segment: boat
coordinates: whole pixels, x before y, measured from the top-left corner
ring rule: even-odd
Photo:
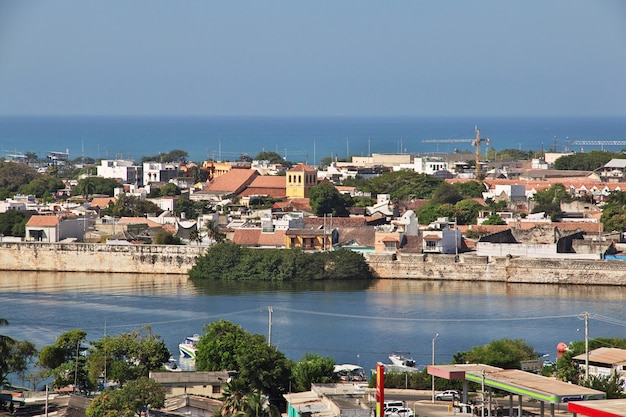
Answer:
[[[401,367],[414,368],[416,367],[416,363],[414,359],[410,356],[410,352],[394,352],[388,357],[393,365]]]
[[[176,361],[173,357],[169,357],[171,358],[165,363],[164,364],[164,368],[167,370],[165,371],[176,372],[180,372],[181,370]]]
[[[194,334],[193,336],[189,336],[184,339],[179,345],[179,349],[181,357],[187,358],[191,358],[195,359],[197,350],[197,345],[200,339],[200,334]]]
[[[343,364],[341,365],[335,365],[334,372],[340,381],[345,382],[357,382],[366,381],[367,377],[365,371],[361,366],[350,364]]]

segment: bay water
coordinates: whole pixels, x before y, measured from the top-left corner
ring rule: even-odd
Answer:
[[[589,313],[589,337],[626,337],[626,287],[537,285],[472,282],[381,280],[362,282],[272,283],[223,282],[212,281],[195,284],[183,275],[159,275],[13,272],[3,271],[0,281],[0,315],[11,323],[0,329],[1,333],[22,340],[31,340],[39,348],[53,343],[61,333],[74,329],[84,329],[90,340],[148,327],[164,340],[174,357],[178,358],[178,344],[185,336],[202,333],[206,324],[223,319],[240,325],[247,331],[271,337],[271,343],[291,359],[298,360],[307,352],[332,357],[339,363],[356,363],[369,371],[378,362],[389,363],[387,356],[395,350],[410,351],[420,367],[431,363],[432,341],[436,334],[435,353],[437,363],[449,363],[455,353],[499,339],[523,339],[540,353],[555,361],[557,343],[584,339],[585,324],[582,313]]]
[[[520,116],[502,117],[439,117],[409,116],[387,117],[326,116],[296,117],[208,116],[182,117],[84,116],[80,117],[24,116],[0,116],[0,157],[17,153],[34,152],[43,159],[48,151],[70,152],[70,159],[85,157],[109,159],[133,159],[138,162],[143,156],[152,156],[175,149],[186,150],[190,160],[199,162],[209,158],[216,160],[236,160],[245,152],[253,157],[262,151],[275,151],[289,161],[316,165],[325,157],[345,159],[348,155],[365,156],[375,153],[450,153],[456,150],[474,152],[470,143],[422,143],[429,139],[471,139],[475,137],[474,127],[480,128],[482,137],[491,139],[491,147],[497,150],[507,149],[532,150],[553,149],[559,152],[602,149],[618,151],[625,146],[573,146],[573,140],[626,141],[626,117],[524,117]]]

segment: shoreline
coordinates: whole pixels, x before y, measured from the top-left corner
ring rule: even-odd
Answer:
[[[370,254],[366,258],[374,273],[375,278],[401,280],[455,281],[472,282],[494,282],[536,284],[581,285],[608,285],[617,286],[626,285],[626,266],[617,260],[585,260],[541,259],[506,257],[480,257],[474,254],[451,255],[412,253],[397,254]],[[186,275],[198,257],[205,253],[207,247],[201,246],[157,245],[112,245],[81,243],[0,242],[0,270],[9,271],[117,273],[155,274],[160,275]]]

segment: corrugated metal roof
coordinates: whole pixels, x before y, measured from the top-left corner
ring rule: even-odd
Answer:
[[[589,361],[592,362],[605,364],[610,365],[617,365],[626,364],[626,349],[612,348],[603,347],[601,348],[595,349],[589,352]],[[582,354],[574,357],[575,360],[582,361],[586,361],[586,354]]]

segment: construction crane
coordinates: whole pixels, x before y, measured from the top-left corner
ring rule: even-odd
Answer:
[[[572,145],[591,146],[601,146],[601,149],[604,150],[604,146],[626,146],[626,140],[605,140],[607,141],[599,140],[575,140],[571,141]]]
[[[480,147],[482,142],[486,142],[488,146],[492,141],[488,138],[481,138],[479,128],[475,127],[476,138],[472,139],[430,139],[422,140],[422,143],[469,143],[476,148],[475,168],[476,170],[476,178],[478,178],[480,173],[480,160],[481,156]]]

